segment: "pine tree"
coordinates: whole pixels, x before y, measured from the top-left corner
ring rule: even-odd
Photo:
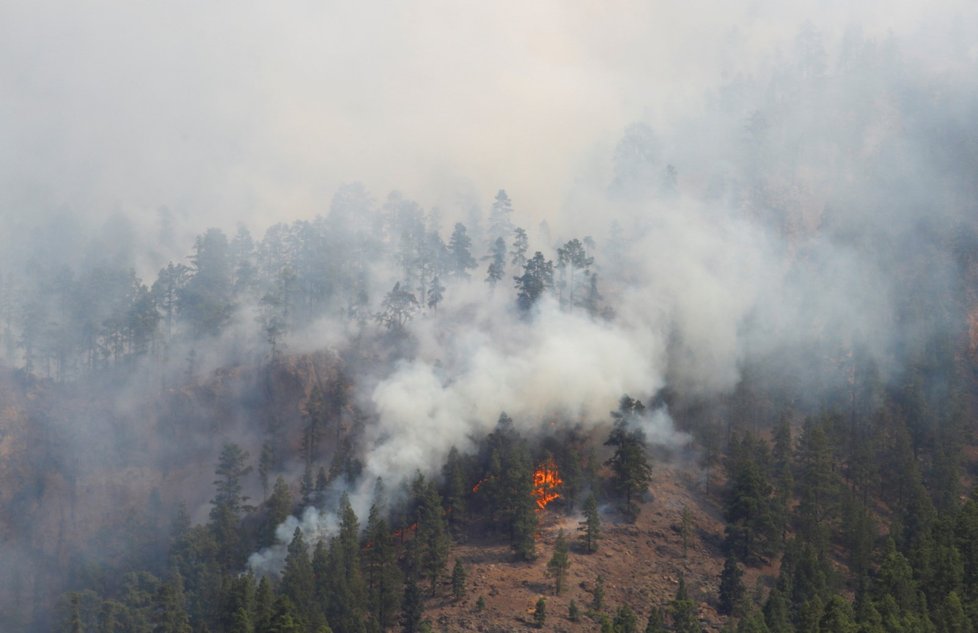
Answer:
[[[266,514],[263,538],[265,543],[270,544],[275,542],[277,528],[292,513],[292,495],[287,483],[282,476],[277,476],[272,493],[266,504]]]
[[[464,279],[468,279],[469,275],[468,271],[477,267],[477,264],[471,253],[471,241],[467,234],[465,226],[461,223],[455,223],[448,245],[450,268],[450,273],[457,278]]]
[[[545,599],[541,597],[537,601],[534,612],[534,623],[537,628],[543,628],[546,620],[546,603]]]
[[[453,569],[451,580],[452,582],[453,598],[457,602],[463,598],[465,594],[466,574],[460,559],[456,559]]]
[[[522,270],[522,274],[513,278],[518,292],[517,305],[522,311],[528,312],[544,294],[547,290],[552,290],[554,286],[553,273],[553,262],[545,259],[542,253],[538,251],[527,261]]]
[[[765,442],[748,433],[732,441],[732,453],[727,463],[728,483],[725,493],[725,504],[724,515],[727,522],[725,548],[746,563],[762,560],[776,551],[781,532],[776,517],[776,503],[772,494],[773,490],[767,479],[767,446]]]
[[[172,580],[160,584],[157,599],[157,609],[158,615],[156,619],[158,623],[156,630],[162,633],[190,633],[191,629],[189,617],[186,608],[183,582],[179,572],[174,572]]]
[[[512,203],[508,195],[505,190],[500,189],[497,193],[490,209],[489,222],[489,237],[492,244],[497,238],[508,239],[513,232],[513,227],[511,218],[513,213]]]
[[[281,595],[287,597],[295,612],[302,621],[308,623],[314,607],[314,596],[315,580],[308,550],[301,529],[297,527],[293,533],[293,537],[289,545],[281,580]]]
[[[253,633],[255,629],[254,615],[255,607],[255,590],[254,577],[249,573],[245,573],[231,580],[225,608],[228,633]]]
[[[368,609],[382,631],[395,625],[403,593],[403,580],[401,572],[397,565],[394,543],[387,523],[382,517],[378,506],[374,505],[370,511],[366,528],[366,537],[368,545],[363,554]]]
[[[506,264],[506,244],[501,236],[492,243],[490,256],[491,260],[487,270],[486,282],[493,287],[504,277]]]
[[[680,534],[681,532],[683,557],[684,561],[688,555],[689,546],[692,538],[693,528],[693,523],[692,514],[687,506],[684,505],[681,513]]]
[[[289,598],[283,595],[276,601],[272,618],[271,623],[268,629],[269,633],[305,633],[306,626],[301,617],[296,611],[296,609]]]
[[[81,618],[80,607],[80,598],[78,593],[76,591],[70,595],[70,610],[69,629],[70,633],[84,633],[84,629]]]
[[[419,629],[421,623],[423,612],[423,605],[421,592],[413,576],[409,574],[408,579],[405,585],[404,598],[402,604],[402,619],[401,617],[402,631],[405,633],[416,633]]]
[[[331,600],[331,588],[330,576],[332,572],[329,557],[329,549],[324,539],[318,539],[313,549],[311,565],[313,574],[313,595],[316,606],[316,610],[322,613],[325,619],[330,612]]]
[[[637,617],[633,610],[626,604],[619,607],[616,613],[613,623],[613,628],[615,633],[638,633],[638,622]]]
[[[328,600],[326,618],[330,625],[338,631],[348,631],[352,633],[363,630],[366,622],[367,592],[360,563],[359,522],[346,494],[341,497],[339,510],[340,520],[339,534],[331,540],[328,551],[326,593]]]
[[[812,596],[801,604],[796,620],[795,629],[797,633],[820,633],[820,622],[823,610],[823,602],[820,596],[816,594]]]
[[[262,445],[259,461],[258,471],[263,493],[263,498],[267,500],[268,494],[268,479],[274,463],[274,451],[270,442],[267,439]]]
[[[975,623],[967,617],[961,601],[956,591],[951,591],[944,598],[936,612],[934,620],[938,633],[972,633],[975,629]]]
[[[271,626],[275,611],[275,596],[271,584],[266,576],[262,576],[259,582],[255,593],[253,621],[255,631],[259,632],[268,630]]]
[[[834,461],[824,423],[810,420],[806,423],[800,442],[798,458],[800,501],[798,509],[798,523],[799,533],[809,541],[816,544],[821,548],[826,547],[832,522],[837,513],[837,495],[840,488],[837,474],[834,468]]]
[[[99,628],[98,633],[118,633],[122,630],[120,622],[120,615],[124,608],[121,604],[112,600],[104,600],[99,617]]]
[[[787,416],[782,416],[774,431],[774,444],[772,454],[772,479],[774,487],[774,519],[780,531],[780,540],[784,542],[789,525],[790,508],[794,495],[793,457],[794,449],[790,423]]]
[[[644,633],[666,633],[665,616],[661,607],[656,607],[652,609],[648,618]]]
[[[580,617],[579,609],[575,601],[572,599],[569,604],[568,611],[568,619],[572,622],[578,622]]]
[[[605,591],[604,586],[604,576],[599,574],[596,579],[594,588],[592,592],[592,609],[595,611],[600,611],[603,607],[604,595]]]
[[[616,493],[624,499],[623,511],[629,519],[634,520],[640,512],[634,498],[645,492],[651,480],[651,470],[646,453],[644,432],[632,426],[635,421],[644,414],[645,407],[641,402],[624,395],[620,401],[618,410],[611,413],[615,425],[604,445],[614,447],[614,453],[607,463],[613,471],[612,486]]]
[[[584,518],[579,524],[578,531],[581,531],[580,539],[586,553],[592,553],[597,550],[598,542],[600,538],[600,518],[597,504],[597,500],[593,491],[584,502],[583,510]]]
[[[518,270],[522,270],[527,262],[526,256],[529,246],[527,232],[522,228],[516,226],[513,235],[511,266]]]
[[[855,623],[851,606],[842,596],[836,595],[830,598],[823,608],[818,630],[827,632],[838,633],[856,633],[859,629],[858,625]]]
[[[673,600],[670,604],[670,609],[672,620],[673,631],[676,633],[700,633],[702,630],[697,617],[697,613],[696,604],[689,598],[684,577],[680,576],[676,594]]]
[[[457,448],[453,446],[450,450],[444,466],[442,472],[445,483],[445,499],[447,507],[447,515],[450,531],[455,540],[459,540],[463,537],[467,522],[466,509],[466,500],[469,492],[466,483],[465,470],[462,458]]]
[[[449,545],[450,543],[440,496],[433,482],[424,483],[422,479],[416,484],[419,488],[420,498],[416,499],[417,512],[416,521],[418,527],[415,539],[418,559],[422,572],[429,580],[432,596],[436,593],[438,581],[447,563]]]
[[[717,611],[723,615],[729,615],[738,614],[740,607],[745,596],[745,589],[742,578],[743,573],[738,564],[736,559],[732,554],[728,554],[720,577],[719,588],[719,602]]]
[[[562,591],[567,571],[569,565],[568,544],[563,532],[561,529],[557,538],[553,554],[547,565],[547,573],[554,581],[555,595],[560,595]]]
[[[789,609],[789,605],[784,595],[780,589],[775,588],[770,593],[763,609],[766,624],[770,633],[792,633],[793,629]]]
[[[755,609],[742,618],[737,624],[736,633],[770,633],[765,621],[762,613]]]
[[[217,489],[216,497],[211,501],[212,507],[210,514],[210,527],[218,548],[218,560],[224,570],[229,570],[237,565],[241,550],[239,523],[246,499],[242,494],[242,479],[251,471],[251,467],[245,465],[249,454],[234,443],[226,443],[223,447],[215,473],[218,478],[213,482]]]

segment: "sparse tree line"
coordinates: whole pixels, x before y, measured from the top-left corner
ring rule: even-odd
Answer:
[[[509,543],[515,561],[530,561],[538,558],[538,508],[534,494],[534,469],[543,462],[560,464],[563,484],[551,510],[572,513],[580,506],[583,516],[576,536],[561,533],[545,571],[557,594],[563,592],[571,548],[584,555],[597,551],[602,533],[598,499],[619,505],[622,517],[633,519],[638,510],[636,501],[649,485],[650,466],[642,433],[631,426],[631,417],[640,413],[642,404],[625,395],[612,417],[607,459],[599,460],[591,440],[569,430],[530,444],[507,414],[501,414],[495,429],[480,441],[476,452],[466,455],[452,449],[437,478],[418,475],[403,490],[387,491],[378,479],[373,504],[363,525],[344,493],[338,503],[339,529],[332,538],[319,540],[295,528],[280,574],[258,574],[248,571],[248,555],[276,543],[276,530],[286,518],[317,498],[342,471],[323,471],[310,497],[305,492],[308,472],[296,483],[278,476],[267,492],[271,460],[264,452],[257,458],[257,474],[250,455],[235,443],[225,444],[215,470],[215,491],[208,521],[194,526],[185,510],[179,508],[165,543],[155,544],[166,553],[155,557],[142,552],[99,568],[76,569],[71,573],[76,590],[64,594],[59,610],[60,630],[134,633],[206,631],[236,633],[354,631],[424,631],[431,626],[424,618],[425,601],[434,596],[449,596],[457,603],[468,593],[465,560],[453,555],[453,544],[477,535]],[[267,497],[257,504],[243,495],[247,479],[258,474]],[[314,415],[319,407],[314,394],[307,406]],[[316,433],[309,431],[301,449],[305,452]],[[135,560],[142,560],[145,568],[133,569]]]
[[[419,313],[435,311],[456,282],[481,278],[493,292],[511,291],[514,304],[526,312],[546,293],[554,293],[565,309],[578,308],[597,314],[604,309],[598,292],[593,239],[573,239],[555,247],[556,262],[545,255],[551,244],[531,254],[527,231],[514,225],[512,202],[502,189],[492,203],[487,231],[456,222],[445,240],[437,210],[426,213],[418,204],[394,192],[379,209],[360,186],[350,185],[338,191],[327,216],[270,227],[258,241],[242,226],[230,237],[217,228],[197,236],[185,261],[167,263],[151,282],[137,277],[129,258],[90,255],[76,266],[37,254],[0,272],[0,339],[7,362],[17,362],[26,372],[67,380],[114,367],[129,367],[142,357],[183,362],[172,353],[226,334],[228,330],[260,332],[260,339],[247,342],[251,348],[279,354],[286,335],[326,316],[344,321],[356,330],[375,322],[382,330],[400,334]],[[138,247],[128,243],[123,250],[130,251]]]

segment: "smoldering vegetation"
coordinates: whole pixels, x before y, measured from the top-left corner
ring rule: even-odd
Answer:
[[[203,227],[190,244],[180,239],[196,221],[161,207],[152,223],[135,223],[121,213],[94,227],[72,210],[5,216],[0,257],[0,339],[10,414],[0,435],[7,519],[2,521],[4,619],[45,631],[48,607],[60,593],[99,584],[109,593],[122,594],[110,570],[163,567],[170,539],[164,525],[182,501],[192,523],[207,521],[213,469],[230,441],[249,453],[241,484],[253,499],[263,499],[279,474],[304,498],[269,527],[267,507],[251,516],[253,536],[227,566],[276,573],[297,525],[311,537],[335,534],[343,521],[334,513],[343,492],[360,518],[368,515],[380,478],[393,508],[418,474],[437,479],[453,450],[477,455],[505,411],[519,434],[542,442],[555,434],[605,431],[623,394],[645,403],[648,413],[633,420],[653,444],[681,453],[695,435],[700,456],[731,426],[767,428],[784,415],[797,419],[831,409],[864,416],[888,392],[900,395],[910,384],[937,426],[951,394],[971,394],[978,249],[978,105],[972,55],[936,67],[891,37],[872,39],[850,30],[840,41],[827,41],[807,25],[780,61],[730,78],[706,94],[703,107],[663,128],[636,121],[609,143],[601,167],[578,178],[557,216],[544,220],[500,189],[492,198],[427,209],[402,191],[379,196],[362,183],[340,186],[320,216],[268,226],[260,235],[244,226]],[[128,511],[130,531],[118,538],[98,536]]]

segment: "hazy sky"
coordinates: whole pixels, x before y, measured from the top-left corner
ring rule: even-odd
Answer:
[[[323,212],[338,183],[361,179],[378,197],[395,187],[424,203],[448,206],[466,191],[487,205],[497,187],[506,187],[522,212],[552,215],[572,180],[599,167],[627,123],[641,119],[656,127],[701,106],[701,95],[723,77],[761,66],[792,43],[801,23],[809,19],[831,41],[853,24],[866,24],[864,34],[916,37],[915,54],[940,60],[949,45],[946,26],[956,24],[965,42],[975,14],[974,2],[863,2],[714,2],[514,0],[415,0],[400,2],[94,1],[0,0],[0,214],[34,213],[64,206],[100,216],[115,211],[150,217],[161,204],[223,226],[240,218],[258,225]]]

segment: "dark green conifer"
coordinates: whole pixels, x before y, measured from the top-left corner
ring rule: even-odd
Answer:
[[[556,541],[553,554],[547,565],[547,573],[554,581],[554,587],[555,595],[560,595],[563,589],[564,582],[569,564],[569,550],[567,541],[561,529]]]
[[[597,548],[600,537],[600,518],[598,510],[597,500],[593,492],[587,498],[584,503],[583,509],[584,519],[579,523],[578,531],[581,532],[580,539],[586,553],[593,553]]]
[[[465,594],[466,573],[460,559],[456,559],[453,569],[451,579],[452,583],[453,597],[456,602],[462,599]]]
[[[537,601],[534,612],[534,623],[537,628],[541,628],[544,626],[546,619],[546,603],[545,599],[541,597]]]

